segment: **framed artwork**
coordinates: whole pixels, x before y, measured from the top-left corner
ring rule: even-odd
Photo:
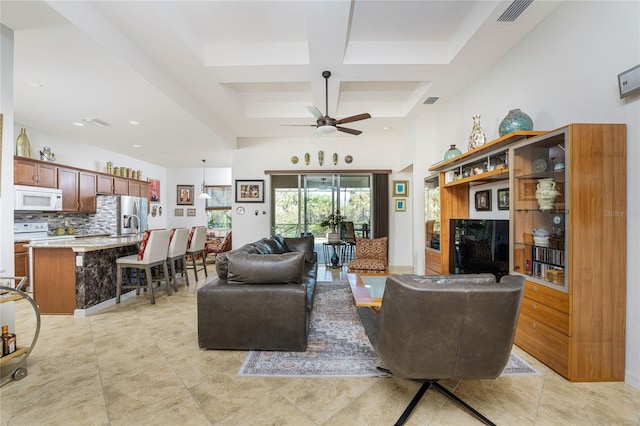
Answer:
[[[475,207],[476,211],[491,211],[491,190],[484,190],[482,191],[477,191],[475,194]]]
[[[497,190],[497,194],[498,210],[508,210],[509,208],[509,188],[502,188]]]
[[[192,216],[190,217],[196,216],[196,209],[194,208],[188,208],[187,211],[187,216]]]
[[[176,205],[194,205],[194,185],[177,185],[177,198]]]
[[[182,208],[175,208],[174,213],[175,216],[184,216],[184,209]]]
[[[537,180],[529,179],[518,179],[518,201],[536,201],[535,194],[537,188]]]
[[[160,180],[150,178],[148,181],[149,181],[149,198],[150,202],[160,202]]]
[[[402,181],[398,181],[394,180],[393,183],[393,196],[407,196],[408,194],[408,181],[404,180]]]
[[[264,180],[235,180],[235,203],[260,203],[264,202]]]
[[[406,212],[406,200],[404,199],[395,199],[395,211],[398,212]]]

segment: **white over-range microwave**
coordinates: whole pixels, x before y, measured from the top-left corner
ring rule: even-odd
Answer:
[[[14,188],[15,194],[15,206],[14,210],[19,211],[59,211],[62,207],[62,191],[59,189],[16,185]]]

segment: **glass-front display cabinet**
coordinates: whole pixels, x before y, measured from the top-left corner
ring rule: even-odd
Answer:
[[[566,147],[565,132],[560,132],[546,137],[538,137],[512,148],[511,169],[511,188],[513,235],[513,253],[511,270],[515,273],[526,274],[530,281],[540,283],[567,292],[565,268],[568,252],[566,218],[567,214],[566,200],[568,200],[567,169],[568,160]]]
[[[425,178],[424,182],[425,208],[424,212],[425,220],[425,274],[440,274],[441,266],[440,238],[441,222],[439,174]]]

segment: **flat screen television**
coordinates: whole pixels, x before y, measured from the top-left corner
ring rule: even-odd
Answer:
[[[450,264],[450,274],[475,273],[493,273],[498,280],[509,273],[509,220],[501,220],[457,219],[450,219],[450,229],[452,240],[450,247],[450,259],[454,259]]]

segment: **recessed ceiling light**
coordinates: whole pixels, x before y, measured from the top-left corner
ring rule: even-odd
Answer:
[[[383,129],[385,131],[389,130],[389,127],[388,126],[384,126]]]
[[[130,120],[129,123],[129,124],[137,126],[138,125],[140,125],[140,122],[134,120]]]
[[[30,87],[37,88],[41,88],[42,86],[42,84],[36,81],[32,80],[24,80],[23,83]]]
[[[96,118],[82,118],[80,121],[86,124],[89,124],[97,127],[101,127],[110,126],[110,124],[100,119]]]
[[[132,147],[137,148],[141,148],[141,145],[137,144],[133,144]]]
[[[84,127],[85,125],[84,123],[78,122],[73,122],[72,124],[75,126],[80,127]]]

